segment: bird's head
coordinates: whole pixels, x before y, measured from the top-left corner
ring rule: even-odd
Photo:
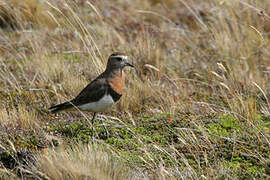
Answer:
[[[121,69],[121,71],[124,67],[129,66],[134,68],[135,67],[126,60],[128,60],[128,56],[122,53],[117,52],[112,54],[109,57],[107,65],[107,69]]]

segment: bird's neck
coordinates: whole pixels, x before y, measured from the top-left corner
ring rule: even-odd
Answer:
[[[122,95],[123,92],[125,87],[125,76],[124,72],[120,69],[116,70],[111,70],[108,78],[108,82],[110,86],[117,94]]]
[[[105,73],[107,71],[110,77],[111,76],[122,76],[124,72],[123,73],[122,69],[118,68],[114,69],[106,69]]]

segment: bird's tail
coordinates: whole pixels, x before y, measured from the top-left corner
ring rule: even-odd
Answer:
[[[51,113],[56,113],[60,111],[68,109],[74,106],[68,101],[51,107],[49,109]]]

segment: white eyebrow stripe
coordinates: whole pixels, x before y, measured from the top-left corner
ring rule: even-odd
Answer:
[[[118,55],[120,56],[112,56],[115,58],[122,58],[126,60],[128,59],[128,56],[124,56]]]

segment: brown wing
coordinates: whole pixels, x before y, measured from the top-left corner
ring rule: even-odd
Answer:
[[[108,88],[108,85],[105,78],[104,79],[103,75],[101,75],[89,84],[80,92],[78,96],[74,98],[71,102],[76,106],[97,101],[101,98],[103,97],[106,92]]]

